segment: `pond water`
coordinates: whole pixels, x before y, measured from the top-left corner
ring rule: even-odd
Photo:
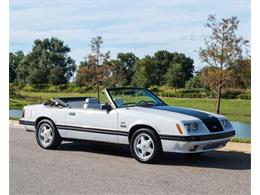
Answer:
[[[234,137],[243,138],[251,138],[251,125],[249,124],[238,122],[232,121],[231,123],[236,131],[236,136]],[[10,109],[9,112],[9,117],[21,118],[22,116],[22,110],[20,109]]]
[[[236,131],[236,133],[235,137],[242,138],[251,138],[251,124],[248,124],[239,122],[231,121],[232,126],[233,126]]]
[[[22,117],[22,110],[20,109],[9,109],[9,117],[20,118]]]

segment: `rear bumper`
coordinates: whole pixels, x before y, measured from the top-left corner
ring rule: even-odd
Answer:
[[[187,153],[194,153],[210,151],[216,149],[224,147],[229,140],[235,135],[235,131],[229,131],[231,132],[226,132],[224,133],[207,135],[195,136],[159,136],[161,137],[162,147],[164,152],[168,152]]]

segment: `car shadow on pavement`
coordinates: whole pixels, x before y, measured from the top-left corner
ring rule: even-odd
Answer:
[[[217,151],[212,151],[204,153],[201,155],[180,154],[172,153],[168,153],[164,154],[164,157],[160,164],[165,165],[185,166],[189,166],[205,168],[216,168],[220,169],[241,170],[246,170],[251,169],[251,154],[246,153],[242,152],[229,151],[225,151],[215,150]]]
[[[245,153],[244,152],[222,151],[218,150],[216,151],[207,152],[201,155],[180,154],[174,153],[164,153],[161,158],[160,161],[156,163],[156,165],[189,166],[193,167],[208,168],[226,169],[235,170],[246,170],[251,169],[251,154]],[[129,158],[132,158],[131,153],[128,146],[98,142],[88,141],[77,141],[75,142],[63,142],[59,149],[59,150],[64,151],[73,151],[95,153],[100,154],[111,155]]]
[[[101,154],[109,155],[120,156],[125,157],[132,158],[129,148],[125,145],[121,145],[108,143],[102,142],[89,141],[85,141],[81,140],[83,141],[64,142],[62,142],[61,147],[60,145],[59,150],[68,151],[73,151],[94,153]]]

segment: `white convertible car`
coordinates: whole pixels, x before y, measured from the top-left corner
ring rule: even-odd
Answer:
[[[41,147],[47,149],[55,149],[61,144],[62,140],[90,140],[130,145],[130,149],[134,158],[141,162],[150,163],[158,159],[162,152],[193,153],[201,153],[223,147],[235,134],[235,131],[229,121],[223,116],[198,110],[188,108],[169,106],[147,89],[141,88],[108,88],[104,90],[107,99],[106,104],[94,97],[81,97],[59,98],[52,99],[48,102],[42,104],[25,106],[23,116],[20,122],[27,130],[36,130],[36,140]]]

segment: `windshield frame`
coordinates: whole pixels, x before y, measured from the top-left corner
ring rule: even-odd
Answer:
[[[157,100],[157,101],[161,103],[160,107],[161,106],[167,106],[167,104],[151,91],[145,88],[135,87],[117,87],[115,88],[106,88],[106,90],[104,91],[106,91],[109,98],[108,98],[111,102],[112,103],[114,108],[124,108],[137,106],[139,105],[127,105],[123,107],[118,107],[116,103],[114,101],[110,92],[110,91],[119,90],[132,90],[130,89],[137,90],[143,90],[151,94],[151,96]]]

